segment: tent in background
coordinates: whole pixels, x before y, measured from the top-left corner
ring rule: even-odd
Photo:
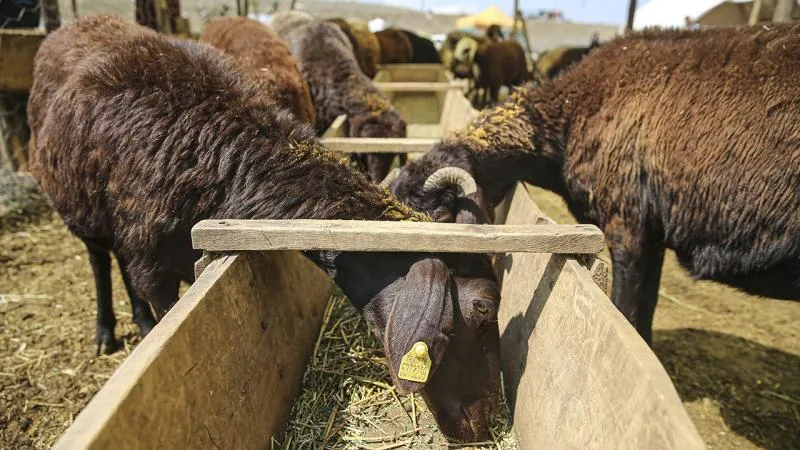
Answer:
[[[475,28],[485,30],[490,26],[495,24],[501,26],[499,27],[509,29],[513,27],[514,23],[513,17],[506,14],[495,5],[491,5],[482,12],[472,15],[459,18],[456,22],[456,27],[459,29],[464,29]]]

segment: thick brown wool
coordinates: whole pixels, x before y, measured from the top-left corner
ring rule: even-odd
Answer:
[[[204,29],[199,41],[207,43],[234,57],[252,79],[254,83],[269,96],[277,100],[280,105],[292,111],[299,120],[313,126],[315,122],[315,115],[309,89],[299,70],[297,62],[281,39],[266,26],[256,21],[242,17],[224,17],[213,20]]]

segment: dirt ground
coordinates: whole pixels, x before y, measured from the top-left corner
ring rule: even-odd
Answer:
[[[93,340],[95,304],[91,272],[83,245],[68,232],[56,217],[12,232],[0,232],[0,448],[49,448],[138,341],[122,283],[116,270],[113,275],[115,305],[118,319],[117,334],[125,344],[124,350],[109,356],[97,356]],[[715,283],[691,281],[670,253],[664,269],[661,297],[656,316],[654,349],[673,379],[686,407],[704,439],[713,449],[800,449],[800,326],[800,304],[751,297]],[[560,223],[573,222],[559,198],[538,189],[534,195],[541,208]]]

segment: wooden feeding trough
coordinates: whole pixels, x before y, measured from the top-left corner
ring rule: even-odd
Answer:
[[[339,116],[323,135],[322,143],[330,150],[352,153],[424,153],[448,133],[460,128],[477,114],[463,94],[464,85],[451,80],[441,65],[434,64],[402,65],[382,66],[375,78],[375,85],[384,92],[400,115],[407,123],[407,137],[402,139],[364,138],[347,137],[347,115]]]
[[[55,448],[265,448],[282,428],[300,385],[305,364],[313,348],[331,285],[329,278],[297,250],[462,252],[501,253],[497,266],[502,282],[500,321],[506,387],[515,402],[512,411],[521,448],[642,448],[687,449],[702,448],[702,443],[662,365],[593,280],[591,266],[602,284],[602,267],[592,260],[604,246],[603,234],[594,226],[551,224],[521,185],[510,195],[503,212],[507,225],[474,225],[333,221],[256,221],[210,220],[201,222],[192,230],[194,247],[206,251],[197,268],[198,279],[175,306],[129,356],[56,444]]]
[[[34,58],[36,53],[45,36],[45,31],[37,29],[0,29],[0,91],[7,92],[28,92],[32,86]]]

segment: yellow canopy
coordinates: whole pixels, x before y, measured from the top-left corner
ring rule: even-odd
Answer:
[[[496,6],[492,5],[483,11],[479,13],[457,19],[456,24],[456,28],[487,28],[492,25],[496,24],[504,28],[511,28],[514,24],[514,19],[510,16],[506,14]]]

